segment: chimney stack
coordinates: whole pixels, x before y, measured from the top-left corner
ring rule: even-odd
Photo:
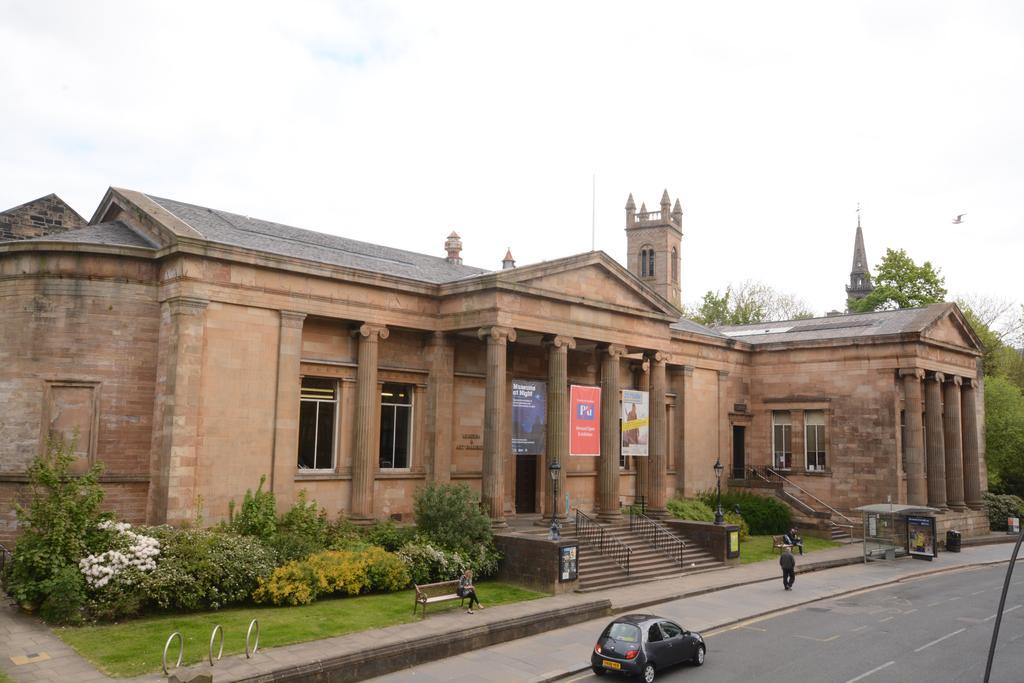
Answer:
[[[447,252],[447,262],[451,264],[458,265],[462,265],[462,259],[460,255],[462,247],[462,242],[458,234],[453,231],[448,237],[445,242],[445,248]]]
[[[502,268],[503,270],[516,268],[515,261],[512,256],[509,247],[502,262]]]

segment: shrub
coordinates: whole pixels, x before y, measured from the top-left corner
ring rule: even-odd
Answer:
[[[711,506],[698,499],[677,499],[669,500],[665,507],[678,519],[708,522],[714,522],[715,514]],[[749,526],[743,516],[732,511],[724,512],[724,520],[727,524],[740,526],[740,541],[745,540],[749,534]]]
[[[162,556],[157,568],[145,578],[144,589],[148,600],[162,608],[187,610],[216,609],[232,604],[248,601],[262,578],[269,576],[275,565],[273,552],[261,544],[257,539],[209,530],[158,527],[148,531],[162,543]]]
[[[270,540],[275,534],[277,530],[276,498],[272,492],[264,492],[262,488],[266,480],[266,475],[263,475],[255,492],[247,488],[240,510],[235,515],[233,499],[229,504],[229,526],[233,532],[246,536],[253,536],[265,541]]]
[[[792,527],[792,519],[790,509],[778,500],[750,493],[729,491],[722,494],[721,501],[723,509],[730,510],[739,505],[740,513],[749,526],[748,532],[756,535],[775,534],[782,534]],[[712,508],[716,503],[716,492],[709,491],[698,494],[698,498]]]
[[[989,519],[990,529],[994,531],[1004,531],[1008,529],[1007,518],[1013,516],[1020,516],[1024,511],[1024,500],[1016,495],[1004,494],[995,494],[987,492],[982,496]]]
[[[73,615],[75,611],[71,604],[78,594],[74,589],[65,597],[55,595],[56,590],[80,585],[78,579],[72,580],[70,574],[78,572],[78,561],[87,554],[90,546],[103,540],[107,534],[96,527],[105,516],[100,511],[104,493],[98,482],[101,467],[95,464],[82,476],[72,473],[71,466],[77,459],[74,453],[74,440],[68,443],[55,436],[47,441],[46,452],[35,459],[28,469],[31,500],[27,508],[15,504],[16,517],[22,530],[11,562],[4,576],[5,589],[20,603],[41,606],[52,594],[55,600],[44,612],[59,621],[60,615]]]
[[[85,582],[83,576],[75,565],[65,565],[50,579],[48,587],[49,594],[44,598],[40,607],[40,615],[46,622],[74,625],[81,623],[83,619],[83,611],[87,600]]]
[[[275,535],[267,542],[276,552],[279,564],[303,558],[326,549],[328,545],[328,534],[330,526],[327,520],[326,512],[318,507],[315,501],[307,501],[305,489],[298,493],[298,499],[282,517],[277,524]]]
[[[407,543],[413,540],[418,532],[417,528],[412,526],[404,527],[397,526],[391,520],[378,522],[365,530],[363,537],[369,544],[381,547],[390,552],[395,552]]]
[[[320,596],[334,594],[355,595],[372,589],[390,591],[402,589],[409,584],[410,576],[405,563],[397,556],[379,547],[372,546],[361,550],[334,550],[317,553],[303,560],[290,562],[274,570],[269,578],[261,580],[253,596],[259,602],[267,602],[277,605],[287,604],[294,605],[309,604]]]
[[[473,550],[478,544],[493,545],[493,536],[488,516],[480,508],[477,498],[466,485],[430,484],[416,491],[414,505],[415,520],[418,530],[433,543],[451,551]]]
[[[457,552],[447,551],[425,540],[420,540],[408,543],[399,550],[398,555],[404,561],[408,568],[412,582],[418,584],[423,584],[449,580],[453,580],[467,567],[472,567],[469,558]]]
[[[367,561],[367,571],[371,590],[389,592],[401,590],[407,587],[410,583],[411,579],[409,570],[405,562],[396,554],[379,547],[371,547],[366,549],[365,554]]]

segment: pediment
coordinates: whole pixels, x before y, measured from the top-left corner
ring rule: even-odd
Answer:
[[[926,327],[922,332],[922,337],[952,346],[967,348],[978,351],[983,351],[980,341],[959,309],[952,305],[947,308],[945,312]]]
[[[563,298],[579,300],[642,312],[667,315],[676,320],[681,314],[673,305],[649,289],[618,264],[602,253],[598,252],[575,258],[539,264],[500,273],[499,278],[503,283],[515,285],[520,288]]]

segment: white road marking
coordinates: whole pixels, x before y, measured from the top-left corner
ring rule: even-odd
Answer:
[[[854,683],[863,679],[894,664],[894,661],[890,661],[886,663],[854,678],[848,680],[846,683]]]
[[[959,600],[962,598],[960,597],[952,597],[948,599],[950,600],[948,601],[954,601]]]
[[[986,592],[985,590],[978,590],[980,591],[976,591],[970,594],[970,596],[975,596],[980,594]]]
[[[1017,605],[1003,611],[1004,615],[1021,607],[1024,605]],[[996,618],[997,614],[994,614],[987,617],[982,621],[989,621]]]
[[[944,601],[937,601],[939,602],[934,602],[927,605],[927,607],[932,607],[940,605]]]
[[[794,637],[810,640],[823,643],[830,642],[840,637],[837,634],[828,638],[823,639],[814,637],[795,634]]]
[[[919,610],[917,608],[913,608],[913,609],[908,610],[903,613],[904,615],[911,614]]]
[[[894,616],[890,616],[879,620],[878,619],[878,623],[883,623],[891,620],[895,618]]]
[[[852,632],[857,632],[865,629],[869,627],[866,625],[862,625],[862,626],[852,629],[851,633]]]
[[[967,628],[962,628],[954,632],[948,634],[933,641],[914,650],[915,653],[919,652],[943,641],[949,638],[964,632]]]
[[[760,632],[767,632],[768,629],[754,626],[746,625],[738,627],[747,630],[752,630]]]

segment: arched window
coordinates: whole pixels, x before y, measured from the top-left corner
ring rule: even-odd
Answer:
[[[640,259],[640,273],[641,277],[653,277],[655,273],[655,253],[653,247],[646,245],[641,248],[639,255]]]
[[[679,282],[679,262],[677,249],[674,246],[671,251],[671,268],[672,278],[673,282]]]

